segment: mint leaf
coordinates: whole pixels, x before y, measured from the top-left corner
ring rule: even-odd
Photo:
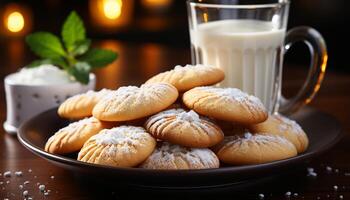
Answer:
[[[67,69],[68,67],[67,63],[61,58],[53,58],[49,59],[46,59],[36,60],[31,63],[25,67],[32,68],[37,67],[44,64],[50,64],[60,67],[64,69]]]
[[[86,39],[81,41],[76,42],[74,46],[75,46],[75,47],[72,52],[74,56],[78,55],[81,55],[85,53],[86,53],[89,48],[91,44],[91,40],[90,39]]]
[[[48,32],[37,32],[32,34],[31,34],[26,37],[26,42],[29,46],[32,51],[40,57],[43,58],[57,58],[66,54],[60,41],[58,37]]]
[[[25,66],[28,68],[34,68],[44,64],[52,64],[50,59],[45,59],[41,60],[36,60],[32,61],[29,65]]]
[[[84,25],[82,20],[79,16],[75,11],[72,11],[68,17],[66,19],[63,25],[61,34],[62,36],[63,41],[68,52],[72,52],[73,51],[75,47],[75,43],[79,41],[85,40],[86,36],[86,33]]]
[[[117,53],[113,52],[114,51],[103,49],[99,49],[95,48],[90,50],[79,59],[88,63],[94,68],[103,67],[108,64],[112,63],[118,56]]]
[[[84,84],[87,84],[89,81],[89,75],[91,68],[89,64],[85,62],[77,62],[74,66],[69,68],[68,71],[68,73],[72,75],[76,80]]]

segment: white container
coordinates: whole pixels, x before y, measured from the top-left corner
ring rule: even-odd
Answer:
[[[67,98],[76,94],[83,93],[89,90],[94,90],[96,83],[96,78],[94,74],[90,74],[90,80],[88,84],[84,85],[78,82],[66,83],[61,84],[41,85],[31,85],[14,83],[11,78],[15,74],[11,74],[6,76],[4,80],[6,98],[7,112],[7,117],[5,122],[3,125],[4,128],[8,133],[15,134],[17,133],[17,129],[23,122],[36,115],[40,113],[50,109],[56,107]]]

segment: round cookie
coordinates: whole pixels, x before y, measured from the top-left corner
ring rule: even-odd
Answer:
[[[56,132],[54,135],[49,138],[45,146],[45,151],[55,154],[63,154],[75,152],[80,150],[86,141],[92,136],[96,134],[103,129],[111,127],[113,125],[107,123],[101,122],[93,117],[89,117],[91,118],[86,118],[76,122],[74,122]]]
[[[187,112],[183,109],[170,109],[152,116],[145,122],[145,127],[155,138],[172,143],[188,147],[195,147],[200,148],[209,147],[221,142],[224,136],[220,128],[208,119],[200,116],[195,112],[191,110]]]
[[[238,136],[239,135],[225,137],[224,141],[215,147],[214,146],[214,150],[219,159],[223,162],[228,164],[237,165],[243,165],[258,164],[265,163],[288,158],[293,157],[297,155],[297,151],[294,145],[285,138],[273,135],[265,135],[245,133],[244,135]]]
[[[166,108],[176,101],[178,96],[178,92],[175,87],[167,83],[154,83],[152,84],[145,84],[140,87],[133,86],[121,87],[117,90],[113,92],[105,98],[100,101],[93,109],[93,116],[100,120],[107,121],[125,121],[137,119],[151,115],[156,113]]]
[[[201,169],[218,168],[220,164],[218,159],[216,155],[209,149],[205,148],[189,148],[183,147],[165,142],[162,142],[147,159],[140,166],[141,168],[154,169]]]
[[[266,121],[265,122],[249,126],[249,130],[254,133],[260,133],[264,134],[267,133],[271,135],[277,135],[285,138],[295,145],[296,148],[299,154],[303,152],[307,149],[308,145],[308,138],[306,134],[300,126],[300,125],[296,123],[296,122],[281,115],[277,114],[273,115],[270,115]]]
[[[187,65],[183,67],[179,65],[172,70],[161,73],[156,75],[148,80],[146,83],[165,82],[169,83],[173,85],[177,88],[179,92],[183,92],[198,86],[202,86],[211,85],[215,84],[223,80],[225,77],[223,70],[219,68],[215,67],[208,66],[197,64],[199,65]]]
[[[71,97],[67,99],[59,106],[58,111],[59,116],[66,118],[73,119],[79,119],[92,116],[92,111],[94,107],[98,102],[100,100],[111,92],[112,91],[107,89],[103,89],[99,91],[91,91],[91,90],[85,93],[76,95]]]
[[[141,127],[129,126],[122,126],[111,129],[105,129],[96,135],[92,137],[86,142],[81,150],[78,155],[78,160],[85,162],[104,165],[119,167],[132,167],[137,165],[143,162],[153,151],[155,149],[156,143],[155,139]]]
[[[268,116],[267,112],[264,106],[258,98],[243,92],[241,90],[234,88],[201,87],[196,87],[184,93],[182,98],[185,105],[189,108],[194,110],[198,113],[218,119],[222,120],[235,122],[241,124],[254,124],[262,122],[266,120]]]

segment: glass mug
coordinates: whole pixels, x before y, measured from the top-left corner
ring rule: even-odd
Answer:
[[[187,3],[189,22],[191,45],[191,55],[193,64],[202,64],[216,66],[222,68],[225,73],[225,80],[218,85],[224,87],[235,87],[260,98],[270,113],[279,112],[285,114],[289,114],[296,111],[302,106],[310,102],[319,89],[325,73],[328,55],[323,37],[316,30],[309,27],[296,27],[286,32],[289,8],[289,1],[281,1],[264,4],[240,4],[238,0],[189,0]],[[284,99],[281,92],[283,56],[290,46],[299,41],[306,43],[309,48],[311,55],[311,65],[307,78],[299,92],[292,99]]]

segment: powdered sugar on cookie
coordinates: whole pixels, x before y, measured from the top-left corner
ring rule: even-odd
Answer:
[[[204,148],[187,148],[165,142],[163,142],[160,147],[157,147],[155,151],[151,155],[141,166],[142,168],[159,169],[186,169],[184,168],[192,169],[215,168],[219,167],[219,161],[215,154],[211,150]],[[187,163],[183,165],[178,164],[180,159],[181,161]]]
[[[98,134],[92,137],[95,139],[97,144],[104,145],[134,145],[138,143],[142,140],[146,138],[148,134],[144,129],[140,127],[124,126],[122,126],[111,129],[106,129],[102,131]]]
[[[63,131],[72,132],[78,128],[83,127],[81,126],[89,124],[94,123],[99,121],[97,119],[93,117],[88,117],[90,118],[85,118],[81,120],[71,123],[67,126],[59,130],[58,132]]]
[[[198,114],[192,110],[191,110],[188,112],[184,111],[178,114],[176,118],[180,120],[182,120],[192,122],[194,121],[199,122],[200,120],[200,118]]]
[[[286,130],[290,129],[294,131],[298,134],[302,133],[304,132],[299,124],[295,121],[281,115],[277,115],[279,116],[276,116],[276,119],[280,120],[281,122],[279,125],[280,132],[281,131],[288,131]]]
[[[252,95],[250,95],[244,92],[239,89],[235,88],[220,88],[208,86],[203,86],[205,87],[197,87],[196,89],[205,91],[210,93],[214,93],[225,98],[231,99],[242,103],[249,102],[253,103],[256,106],[260,107],[264,107],[261,101],[256,97]]]
[[[268,143],[277,143],[281,144],[292,145],[288,140],[282,137],[274,135],[265,135],[267,134],[262,135],[258,134],[254,134],[247,132],[242,136],[231,136],[225,137],[225,141],[231,141],[227,144],[231,144],[235,143],[239,144],[243,142],[250,142],[267,144]]]
[[[196,65],[187,65],[183,66],[179,65],[176,65],[173,70],[176,71],[188,70],[192,70],[196,68],[201,68],[201,70],[210,70],[214,67],[205,65],[199,64]]]

